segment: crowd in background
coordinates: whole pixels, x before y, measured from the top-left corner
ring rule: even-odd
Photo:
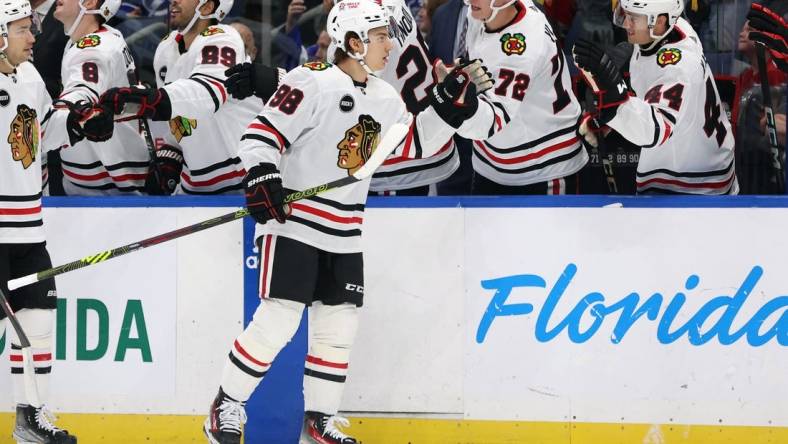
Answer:
[[[747,0],[686,0],[686,17],[701,38],[707,60],[715,76],[719,92],[736,135],[736,170],[742,194],[784,194],[785,190],[776,189],[775,172],[770,159],[770,147],[765,133],[766,123],[755,46],[748,38],[747,12],[752,2]],[[307,61],[326,60],[330,40],[325,30],[325,18],[333,2],[328,0],[274,0],[266,15],[261,0],[236,1],[230,16],[222,22],[234,25],[243,36],[249,58],[289,70]],[[624,31],[614,26],[611,18],[615,0],[576,0],[535,0],[550,19],[565,48],[571,48],[576,39],[589,38],[610,49],[627,40]],[[118,15],[109,22],[123,33],[134,56],[143,80],[153,84],[152,61],[156,46],[168,30],[168,0],[125,0]],[[467,7],[462,0],[406,0],[432,55],[449,63],[459,54],[454,54]],[[786,111],[788,107],[788,76],[768,62],[768,77],[780,146],[786,146]],[[51,18],[53,0],[33,0],[33,6],[43,20],[44,31],[37,44],[51,48],[62,47],[65,43],[61,25]],[[608,154],[624,183],[634,182],[639,148],[621,141]],[[607,190],[600,185],[602,162],[592,155],[590,164],[582,173],[580,192],[584,194],[607,194]],[[63,193],[58,184],[58,164],[55,156],[49,160],[50,194],[57,195]],[[767,0],[762,3],[788,18],[788,0]],[[439,186],[438,194],[465,194],[462,186]],[[39,62],[52,64],[52,70],[59,72],[59,58],[40,57]],[[582,82],[575,82],[575,92],[582,103],[586,96]],[[466,157],[456,177],[462,177],[470,159]],[[634,194],[634,187],[623,186],[618,192]],[[270,26],[261,26],[263,15],[270,17]],[[577,78],[577,67],[570,66],[573,77]],[[38,67],[45,79],[47,68]],[[54,94],[57,86],[52,85],[50,92]],[[567,60],[573,60],[567,49]]]

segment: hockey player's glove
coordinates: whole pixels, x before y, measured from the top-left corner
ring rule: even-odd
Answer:
[[[573,49],[573,53],[576,64],[590,75],[598,88],[591,84],[595,94],[595,104],[600,113],[598,119],[602,125],[615,118],[617,107],[629,99],[629,90],[624,80],[620,69],[608,55],[595,43],[589,40],[578,40]]]
[[[433,86],[430,92],[430,103],[442,120],[454,128],[459,128],[463,122],[472,116],[478,108],[477,90],[469,74],[458,66],[449,71],[441,62],[437,60],[435,68],[439,83]]]
[[[240,63],[224,71],[227,78],[224,83],[229,94],[236,99],[241,100],[253,95],[257,96],[265,102],[275,93],[278,88],[280,73],[279,69],[260,64],[248,63]]]
[[[81,101],[74,104],[63,100],[58,100],[54,102],[55,107],[63,107],[68,108],[69,112],[66,122],[66,126],[70,144],[73,145],[84,139],[95,142],[102,142],[111,138],[113,134],[114,126],[113,116],[112,112],[104,107],[85,101]]]
[[[282,185],[281,175],[277,168],[272,163],[261,163],[249,169],[244,179],[246,204],[251,216],[260,224],[264,224],[269,220],[274,219],[283,224],[291,212],[290,205],[283,203],[286,195]]]
[[[140,86],[128,87],[112,88],[108,90],[101,96],[100,103],[112,110],[115,115],[121,117],[116,120],[121,121],[133,120],[143,118],[161,121],[171,119],[171,106],[169,98],[165,90]]]
[[[788,23],[781,17],[773,11],[754,2],[747,17],[749,21],[749,26],[754,29],[749,34],[749,39],[755,42],[764,44],[769,51],[775,63],[782,70],[788,73]]]
[[[171,195],[175,190],[180,181],[180,177],[183,165],[183,155],[180,149],[170,145],[165,144],[155,151],[155,156],[149,169],[145,184],[146,192],[151,195]]]

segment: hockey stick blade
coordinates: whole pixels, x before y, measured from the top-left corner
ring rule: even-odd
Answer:
[[[12,290],[62,274],[103,262],[107,260],[217,226],[243,218],[251,213],[245,208],[224,215],[123,246],[101,252],[49,269],[8,281],[8,288]],[[293,202],[364,180],[370,176],[400,144],[409,132],[410,124],[394,124],[388,131],[365,164],[355,174],[301,191],[289,194],[285,199],[285,203]]]
[[[5,313],[15,332],[19,340],[22,354],[23,372],[23,377],[26,394],[28,398],[28,402],[35,407],[41,407],[41,405],[35,374],[34,362],[31,344],[27,336],[21,327],[15,314],[10,306],[9,300],[4,291],[0,288],[0,305]]]

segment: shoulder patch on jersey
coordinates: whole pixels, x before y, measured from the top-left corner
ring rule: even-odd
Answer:
[[[78,40],[76,44],[77,48],[81,49],[99,46],[101,42],[100,36],[93,34],[82,37],[80,40]]]
[[[177,116],[169,121],[169,125],[172,136],[173,135],[177,142],[181,141],[183,137],[187,137],[193,135],[193,130],[197,127],[197,123],[196,119],[191,119],[181,116]]]
[[[218,27],[216,27],[212,26],[207,28],[200,33],[201,36],[210,36],[226,32],[224,30]]]
[[[674,65],[678,63],[682,58],[682,54],[680,49],[676,48],[662,48],[657,52],[656,57],[657,64],[661,67],[664,67],[668,65]]]
[[[381,124],[374,120],[372,116],[364,114],[358,115],[358,123],[346,130],[343,139],[337,144],[338,154],[337,166],[342,169],[346,169],[349,177],[359,170],[368,160],[377,147],[380,138],[381,128]]]
[[[39,145],[39,125],[36,111],[23,104],[17,106],[17,114],[12,120],[10,126],[10,131],[7,140],[10,144],[12,159],[21,163],[24,170],[34,163]]]
[[[312,62],[308,62],[303,64],[302,66],[307,68],[313,71],[322,71],[327,69],[333,66],[329,63],[320,61],[314,61]]]
[[[508,56],[515,55],[522,55],[526,48],[525,36],[521,33],[509,34],[511,33],[505,33],[500,39],[502,51]]]

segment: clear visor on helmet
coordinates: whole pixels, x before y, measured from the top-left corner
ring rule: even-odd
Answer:
[[[41,24],[37,14],[35,12],[30,16],[6,24],[10,38],[19,37],[24,37],[28,31],[32,33],[35,36],[41,32]]]
[[[646,15],[627,12],[622,8],[620,1],[614,12],[613,20],[615,25],[622,28],[628,28],[632,30],[646,30],[648,27],[648,18]]]

